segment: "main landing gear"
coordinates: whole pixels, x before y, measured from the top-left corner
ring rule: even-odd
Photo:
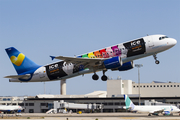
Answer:
[[[105,72],[108,70],[103,70],[103,76],[101,78],[102,81],[107,81],[107,75],[106,77]],[[95,72],[94,75],[92,77],[93,80],[98,80],[99,78],[99,77]]]
[[[94,75],[92,77],[93,80],[98,80],[99,78],[99,77],[95,72]]]
[[[158,54],[154,54],[153,56],[155,60],[155,63],[158,64],[161,62],[158,60],[157,61],[157,56],[156,55]]]

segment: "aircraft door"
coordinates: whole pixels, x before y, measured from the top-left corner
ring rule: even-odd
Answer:
[[[45,77],[45,70],[46,72],[45,67],[41,67],[39,70],[39,75],[40,79]]]
[[[148,47],[151,48],[154,46],[153,38],[150,36],[147,37],[148,43]]]

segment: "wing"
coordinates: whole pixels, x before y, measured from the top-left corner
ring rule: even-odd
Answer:
[[[30,74],[26,74],[24,75],[13,75],[3,77],[5,78],[14,78],[18,79],[19,78],[23,79],[27,79],[32,76]]]
[[[161,113],[165,110],[163,109],[155,109],[157,110],[149,111],[149,113]]]
[[[78,65],[84,65],[84,68],[96,67],[100,67],[102,65],[103,61],[107,59],[108,58],[81,58],[69,57],[59,56],[55,57],[53,56],[49,56],[53,59],[51,60],[56,59],[58,59],[63,60],[68,63],[72,63]]]

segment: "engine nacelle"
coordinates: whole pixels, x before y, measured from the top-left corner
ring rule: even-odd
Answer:
[[[129,70],[135,67],[134,66],[133,61],[132,60],[131,62],[122,63],[124,64],[122,66],[117,69],[120,71],[124,71]]]
[[[172,113],[169,111],[164,111],[163,114],[166,115],[170,115]]]
[[[108,59],[103,62],[106,69],[113,69],[121,67],[123,63],[122,62],[121,57],[117,56],[109,59]]]

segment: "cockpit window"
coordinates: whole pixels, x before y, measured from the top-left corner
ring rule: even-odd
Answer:
[[[169,37],[165,36],[162,36],[164,37],[159,37],[159,41],[160,40],[164,39]]]

